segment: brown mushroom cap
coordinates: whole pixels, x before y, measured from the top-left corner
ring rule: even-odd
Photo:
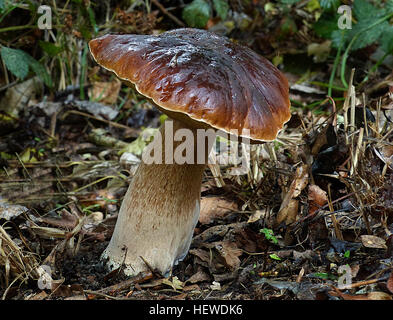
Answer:
[[[165,32],[158,36],[146,35],[106,35],[89,42],[90,51],[98,64],[113,72],[122,80],[133,84],[140,93],[150,98],[166,113],[172,118],[203,126],[207,125],[226,132],[236,129],[240,135],[256,142],[273,140],[279,131],[290,118],[288,86],[288,82],[284,75],[266,59],[246,47],[232,43],[229,39],[204,30],[186,28]],[[241,135],[243,129],[249,129],[250,135]]]

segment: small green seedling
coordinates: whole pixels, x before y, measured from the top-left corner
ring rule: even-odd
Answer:
[[[282,259],[276,254],[270,254],[269,257],[274,260],[280,261]]]
[[[264,228],[262,229],[260,229],[260,233],[262,233],[264,234],[266,239],[275,244],[279,243],[278,242],[277,238],[275,237],[272,229]]]

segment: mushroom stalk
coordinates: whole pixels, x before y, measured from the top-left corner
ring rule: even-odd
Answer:
[[[185,257],[190,247],[194,229],[198,220],[200,208],[200,196],[203,173],[206,167],[208,154],[211,147],[205,147],[205,164],[176,164],[175,160],[173,164],[147,164],[142,161],[133,177],[120,209],[113,235],[109,244],[103,254],[103,258],[107,260],[107,264],[111,270],[122,267],[125,274],[131,276],[147,270],[148,268],[145,262],[151,267],[166,275],[171,271],[172,267]],[[165,132],[165,126],[162,126],[159,133],[163,139],[154,139],[151,143],[153,147],[161,147],[163,160],[165,160],[165,145],[168,141]],[[173,121],[173,133],[179,129],[184,128],[192,131],[194,139],[194,151],[196,150],[197,130],[186,127],[179,121]],[[180,141],[172,141],[174,150],[180,145]],[[151,148],[146,148],[145,152],[150,152]]]

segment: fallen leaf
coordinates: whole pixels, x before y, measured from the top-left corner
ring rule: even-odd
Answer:
[[[200,211],[199,222],[202,224],[208,224],[218,218],[222,217],[229,212],[238,210],[237,204],[232,201],[229,201],[223,198],[217,197],[205,197],[201,199]]]
[[[246,222],[239,222],[241,223],[226,224],[213,226],[205,230],[201,233],[194,237],[193,242],[193,247],[197,247],[203,243],[208,242],[211,238],[216,237],[224,237],[228,232],[228,231],[232,229],[237,230],[245,228]]]
[[[285,224],[288,225],[296,221],[296,219],[298,211],[298,207],[299,201],[294,199],[291,199],[287,205],[279,211],[278,216],[277,214],[276,222],[278,225],[285,221]]]
[[[75,295],[73,296],[67,297],[63,300],[87,300],[86,296],[84,295]]]
[[[210,276],[208,274],[201,270],[198,271],[198,272],[194,274],[187,280],[185,281],[194,284],[199,282],[208,281],[210,280]]]
[[[221,286],[219,282],[215,281],[213,281],[212,285],[210,285],[211,290],[221,291],[219,290],[221,290]]]
[[[253,223],[257,221],[266,216],[266,209],[262,209],[264,210],[256,210],[256,211],[252,213],[247,222],[248,223]]]
[[[362,245],[368,248],[383,249],[387,249],[387,247],[384,239],[381,238],[376,236],[370,235],[362,235],[361,237]]]
[[[40,221],[50,225],[66,229],[73,229],[78,223],[78,217],[75,216],[65,209],[63,209],[59,211],[60,217],[58,218],[44,217],[40,217]]]
[[[367,295],[370,300],[392,300],[392,296],[384,292],[376,291],[375,292],[371,292]]]
[[[237,269],[240,265],[240,261],[239,257],[242,253],[242,250],[238,248],[234,242],[226,241],[222,241],[224,242],[216,242],[215,245],[216,250],[220,253],[221,257],[224,258],[224,262],[226,266],[232,270],[233,270]]]
[[[114,80],[110,82],[93,82],[92,86],[89,90],[89,96],[91,100],[104,103],[105,104],[111,105],[115,103],[116,103],[121,86],[121,82],[117,79]]]
[[[382,161],[386,164],[392,169],[393,169],[393,146],[389,145],[385,145],[387,146],[382,146],[380,149],[374,148],[375,153],[378,157]]]
[[[298,197],[302,191],[308,184],[308,165],[304,165],[297,168],[294,180],[292,182],[288,191],[284,197],[279,211],[277,215],[276,222],[277,225],[285,221],[287,225],[295,221],[297,214],[298,202],[293,199]]]
[[[393,293],[393,270],[392,273],[391,273],[389,278],[387,282],[387,287],[390,292]]]
[[[180,290],[184,287],[184,283],[183,282],[179,280],[177,276],[173,276],[171,280],[169,279],[164,279],[163,278],[162,283],[170,286],[175,290]]]
[[[354,295],[342,293],[341,291],[334,287],[334,291],[330,291],[329,294],[340,297],[345,300],[392,300],[392,296],[384,292],[377,291],[368,293],[369,294],[356,294]]]
[[[236,270],[226,273],[221,273],[217,274],[217,273],[213,275],[215,281],[222,283],[220,282],[225,282],[232,281],[238,279],[239,273],[239,269],[236,269]]]
[[[26,81],[20,82],[15,85],[8,88],[0,101],[0,110],[18,119],[19,112],[27,107],[29,101],[31,101],[33,97],[43,91],[43,87],[42,82],[37,76]]]
[[[310,185],[308,189],[309,212],[311,214],[312,214],[326,204],[328,201],[327,193],[318,186],[316,185]]]
[[[192,249],[188,252],[191,254],[199,258],[202,262],[207,262],[205,263],[210,264],[210,256],[208,252],[202,249]]]
[[[28,211],[28,208],[25,207],[20,205],[8,204],[9,203],[0,202],[0,219],[10,220],[15,218],[22,214],[23,213]]]
[[[306,250],[302,252],[293,250],[293,258],[296,260],[306,260],[310,261],[318,256],[318,254],[314,251],[310,250]]]
[[[28,300],[41,300],[45,299],[48,295],[45,291],[42,291],[28,298]]]
[[[196,284],[191,284],[193,285],[185,286],[183,289],[183,291],[189,292],[193,292],[197,291],[199,292],[201,291],[200,287]]]
[[[265,234],[261,233],[257,233],[250,228],[245,227],[245,228],[234,230],[232,233],[236,241],[237,247],[242,249],[250,253],[253,253],[265,251],[269,245],[267,240]]]
[[[285,289],[289,290],[296,294],[298,293],[299,289],[301,284],[299,283],[294,282],[290,281],[285,281],[271,280],[266,278],[262,278],[262,279],[256,281],[254,284],[261,285],[266,283],[275,288],[278,289],[282,290]]]
[[[290,190],[291,198],[295,198],[300,195],[301,191],[307,186],[308,182],[308,168],[307,164],[297,168],[295,178],[291,185]]]
[[[323,128],[317,135],[311,149],[311,154],[315,156],[317,156],[320,152],[323,146],[327,145],[328,144],[332,144],[335,138],[335,130],[333,124],[329,124]]]
[[[118,116],[119,112],[119,111],[107,105],[102,104],[97,102],[94,102],[86,100],[80,100],[75,99],[68,101],[66,99],[66,103],[68,103],[74,106],[80,110],[80,111],[89,113],[93,115],[98,119],[113,120]]]
[[[183,293],[172,297],[171,299],[174,300],[185,300],[188,294],[187,293]]]

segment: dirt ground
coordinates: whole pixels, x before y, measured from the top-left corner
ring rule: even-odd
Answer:
[[[225,32],[230,39],[248,46],[272,61],[288,77],[292,117],[275,141],[251,146],[249,167],[244,175],[230,175],[233,165],[209,165],[204,174],[201,192],[201,213],[188,254],[165,279],[154,270],[132,278],[125,277],[122,268],[109,272],[100,258],[112,235],[120,205],[141,158],[141,153],[165,118],[147,98],[123,84],[107,71],[97,65],[88,52],[87,40],[98,33],[127,32],[154,34],[178,27],[191,19],[188,15],[179,22],[184,5],[168,0],[161,7],[152,0],[148,9],[144,3],[130,12],[120,5],[106,8],[103,3],[84,1],[67,8],[68,2],[58,1],[57,41],[50,45],[42,43],[45,33],[23,25],[32,20],[28,6],[15,7],[4,13],[0,7],[0,48],[16,48],[27,53],[51,72],[53,87],[34,62],[23,79],[3,66],[0,75],[0,297],[5,300],[258,300],[280,301],[301,300],[393,300],[393,65],[391,60],[380,60],[379,50],[387,45],[375,41],[353,50],[340,51],[334,45],[335,38],[323,38],[317,31],[317,17],[326,22],[326,8],[308,5],[308,1],[294,1],[291,5],[278,1],[229,2],[231,8],[225,21],[217,15],[208,19],[205,29]],[[108,11],[117,19],[105,21]],[[391,26],[391,16],[385,14],[387,26]],[[355,10],[359,21],[362,11]]]

